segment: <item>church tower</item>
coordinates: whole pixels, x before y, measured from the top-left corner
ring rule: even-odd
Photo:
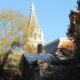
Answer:
[[[31,7],[31,11],[29,21],[28,28],[28,32],[29,44],[32,45],[37,46],[39,44],[43,44],[44,46],[44,38],[43,33],[38,24],[37,19],[35,13],[35,7],[33,3],[32,3]]]

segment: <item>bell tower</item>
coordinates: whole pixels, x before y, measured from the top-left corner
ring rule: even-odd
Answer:
[[[39,44],[43,44],[44,46],[44,36],[42,31],[39,25],[36,17],[35,8],[34,4],[32,3],[31,7],[31,11],[29,19],[28,29],[29,43],[31,43],[33,45],[37,46]]]

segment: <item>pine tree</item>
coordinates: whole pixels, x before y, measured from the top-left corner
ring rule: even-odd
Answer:
[[[75,48],[74,53],[77,57],[80,57],[80,0],[77,1],[78,6],[77,11],[71,11],[70,16],[69,14],[70,22],[70,27],[69,25],[67,36],[70,38],[74,39]]]

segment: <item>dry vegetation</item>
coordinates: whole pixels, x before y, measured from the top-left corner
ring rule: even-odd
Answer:
[[[8,57],[7,63],[6,64],[3,70],[1,77],[1,79],[6,80],[21,80],[21,72],[19,70],[19,63],[21,59],[21,55],[17,54],[10,54]]]

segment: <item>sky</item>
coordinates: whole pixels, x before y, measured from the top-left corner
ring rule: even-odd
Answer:
[[[67,30],[69,23],[69,15],[71,10],[75,10],[77,9],[77,5],[76,1],[78,0],[0,0],[0,11],[5,11],[9,10],[18,11],[22,13],[23,15],[30,16],[30,7],[32,3],[33,2],[35,6],[36,14],[38,22],[39,25],[42,30],[43,30],[45,41],[47,43],[62,37],[66,37]]]

